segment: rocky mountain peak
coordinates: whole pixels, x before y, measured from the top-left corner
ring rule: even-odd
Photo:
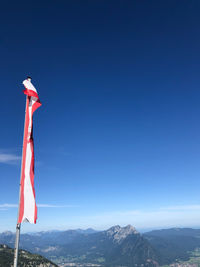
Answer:
[[[140,233],[135,229],[136,228],[131,225],[128,225],[123,228],[123,229],[132,233],[136,234]]]
[[[112,234],[120,231],[121,227],[119,225],[115,225],[117,226],[114,226],[108,229],[107,231],[108,235],[111,234],[112,236]]]
[[[121,243],[128,235],[135,234],[139,234],[136,230],[132,225],[128,225],[124,227],[119,227],[121,226],[118,225],[114,226],[107,230],[106,233],[108,236],[114,240],[114,242],[119,243]]]

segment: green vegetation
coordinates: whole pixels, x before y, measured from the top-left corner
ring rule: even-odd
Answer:
[[[105,258],[101,257],[99,258],[97,258],[97,262],[102,263],[106,262],[105,261]]]
[[[200,248],[196,248],[194,251],[190,252],[187,253],[190,255],[188,260],[186,261],[177,260],[176,262],[172,263],[169,265],[164,265],[160,267],[176,267],[178,265],[180,267],[191,267],[189,266],[195,267],[199,267],[200,265]]]

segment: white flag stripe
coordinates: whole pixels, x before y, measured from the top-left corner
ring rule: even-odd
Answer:
[[[37,90],[36,89],[31,82],[27,79],[23,81],[23,83],[26,89],[31,90],[37,93]]]
[[[28,134],[28,140],[26,152],[25,172],[24,189],[24,212],[22,220],[22,222],[26,222],[27,221],[31,223],[34,223],[35,209],[35,199],[31,182],[30,175],[31,163],[33,155],[32,151],[31,150],[31,144],[29,141],[30,136],[32,129],[32,105],[34,101],[31,98],[29,104],[29,110],[28,108],[29,113],[29,117]]]

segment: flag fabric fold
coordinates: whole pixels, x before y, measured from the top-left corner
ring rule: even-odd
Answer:
[[[22,160],[21,174],[20,191],[19,216],[18,219],[18,223],[27,222],[32,223],[36,223],[37,217],[37,208],[35,199],[34,178],[34,153],[33,130],[33,114],[37,108],[41,106],[37,91],[31,82],[29,78],[22,82],[25,88],[24,93],[27,97],[26,106],[24,133]]]

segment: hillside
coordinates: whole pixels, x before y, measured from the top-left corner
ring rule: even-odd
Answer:
[[[143,235],[149,242],[154,248],[157,253],[159,260],[160,264],[169,264],[176,261],[177,259],[180,260],[189,260],[191,254],[195,249],[200,248],[200,230],[198,229],[184,228],[172,228],[170,229],[156,230],[148,232]]]
[[[18,265],[18,266],[23,267],[58,267],[57,265],[53,263],[41,256],[40,255],[32,254],[24,250],[20,250],[19,254]],[[12,267],[13,265],[14,254],[14,250],[5,245],[0,245],[0,267]]]

